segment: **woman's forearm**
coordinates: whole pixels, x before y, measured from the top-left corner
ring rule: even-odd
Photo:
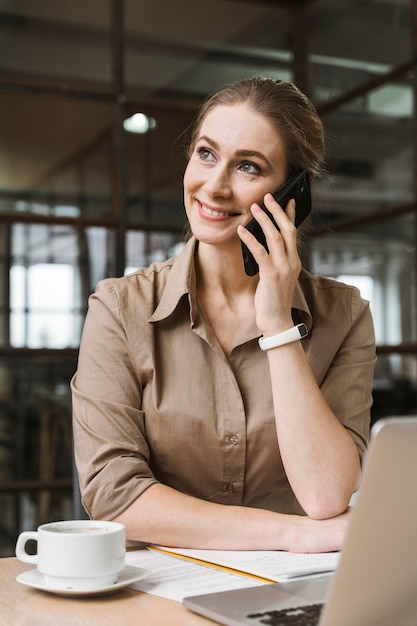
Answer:
[[[348,521],[348,513],[337,518],[320,521],[301,516],[285,515],[261,509],[216,504],[185,495],[165,485],[154,484],[114,520],[123,523],[126,527],[126,536],[128,540],[167,546],[200,549],[235,550],[284,550],[298,552],[321,552],[341,549]]]
[[[318,519],[322,519],[338,515],[346,509],[352,494],[358,485],[360,477],[360,464],[359,455],[355,444],[349,433],[337,419],[327,404],[314,378],[300,342],[295,342],[268,351],[278,438],[282,460],[291,486],[301,505],[308,515]]]

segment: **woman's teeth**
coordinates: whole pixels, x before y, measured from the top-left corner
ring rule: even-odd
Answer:
[[[211,216],[226,217],[230,215],[229,213],[217,211],[213,210],[209,208],[204,205],[201,205],[204,213]]]

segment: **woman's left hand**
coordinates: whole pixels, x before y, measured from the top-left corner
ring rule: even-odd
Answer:
[[[255,295],[256,323],[261,333],[266,336],[278,333],[288,329],[293,325],[291,310],[294,292],[301,268],[301,263],[297,248],[297,232],[294,224],[295,216],[295,200],[289,200],[285,212],[275,200],[271,194],[267,194],[264,199],[266,208],[270,211],[279,227],[278,231],[270,218],[257,204],[252,205],[251,212],[260,225],[265,235],[269,252],[260,244],[250,232],[240,226],[238,232],[241,239],[250,250],[259,266],[259,281]]]

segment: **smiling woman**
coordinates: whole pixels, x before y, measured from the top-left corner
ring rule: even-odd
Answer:
[[[285,180],[287,167],[281,139],[274,131],[274,127],[265,117],[252,111],[248,105],[244,103],[230,106],[218,106],[209,111],[202,124],[184,176],[184,197],[187,216],[194,234],[200,242],[233,243],[239,247],[240,241],[237,235],[237,224],[246,224],[252,216],[250,210],[252,204],[261,202],[267,192],[275,191]]]
[[[367,445],[375,351],[372,321],[368,305],[355,288],[311,274],[302,269],[297,247],[296,208],[294,200],[281,207],[271,195],[296,168],[306,170],[313,179],[320,170],[323,153],[323,128],[313,105],[293,84],[257,77],[231,86],[211,97],[203,106],[195,124],[184,179],[184,201],[192,236],[177,258],[156,263],[123,278],[102,280],[91,297],[80,349],[78,369],[72,381],[75,451],[84,505],[91,517],[116,520],[126,525],[127,539],[171,546],[224,549],[276,549],[316,552],[341,549],[348,521],[347,505],[361,478],[361,460]],[[244,270],[241,241],[249,248],[260,271],[251,277]],[[265,235],[267,249],[244,227],[253,217]],[[259,338],[268,338],[260,350]]]

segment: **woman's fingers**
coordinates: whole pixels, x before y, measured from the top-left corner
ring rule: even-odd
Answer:
[[[287,214],[275,200],[271,194],[265,195],[265,205],[275,221],[278,227],[274,224],[269,215],[256,204],[252,205],[251,210],[252,214],[261,227],[266,239],[268,251],[258,242],[252,234],[242,227],[239,227],[238,234],[242,240],[248,247],[258,264],[269,262],[282,263],[282,254],[290,258],[298,259],[298,255],[296,237],[296,229],[294,225],[295,213],[295,204],[294,200],[290,200],[287,206]]]

